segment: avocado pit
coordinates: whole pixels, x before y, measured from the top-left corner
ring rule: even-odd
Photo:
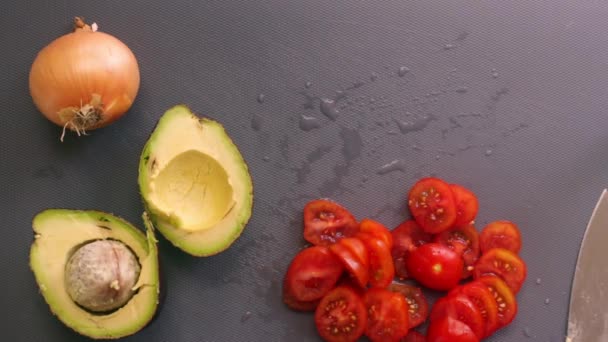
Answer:
[[[118,309],[127,303],[135,293],[133,289],[139,277],[141,267],[134,253],[123,242],[107,239],[88,242],[78,247],[69,258],[65,267],[65,287],[71,299],[81,307],[95,313],[102,313]]]

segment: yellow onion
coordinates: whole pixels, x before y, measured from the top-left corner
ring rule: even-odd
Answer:
[[[42,49],[38,54],[31,67],[29,78],[30,93],[37,108],[46,118],[63,128],[62,141],[67,128],[81,135],[88,131],[106,126],[124,115],[132,105],[139,90],[140,76],[137,60],[133,53],[123,42],[111,35],[97,31],[97,25],[88,26],[82,19],[76,17],[74,32],[61,36]]]

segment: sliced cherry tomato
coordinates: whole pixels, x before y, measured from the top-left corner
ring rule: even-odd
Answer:
[[[384,241],[386,245],[391,249],[393,245],[393,240],[391,232],[387,227],[378,222],[374,220],[368,219],[367,218],[360,221],[359,228],[360,231],[371,235]]]
[[[499,278],[494,276],[484,276],[477,279],[476,281],[483,283],[488,287],[494,298],[497,303],[498,315],[498,328],[502,328],[512,322],[517,312],[518,308],[517,302],[515,296],[505,282]]]
[[[349,237],[354,235],[358,230],[358,225],[355,218],[348,210],[337,203],[326,199],[320,199],[311,201],[304,206],[304,239],[315,245],[329,245],[334,243],[344,237]]]
[[[494,333],[498,327],[498,307],[493,295],[486,285],[478,281],[474,281],[461,286],[460,286],[450,291],[449,296],[464,295],[477,307],[483,319],[485,328],[483,337],[487,337]]]
[[[426,342],[426,337],[418,332],[416,331],[411,330],[406,336],[406,337],[401,340],[400,342]]]
[[[391,283],[394,278],[395,272],[393,262],[389,248],[385,242],[367,233],[360,232],[355,236],[361,240],[367,248],[369,255],[369,283],[371,287],[377,287],[386,288]]]
[[[362,241],[357,238],[351,237],[349,238],[343,238],[336,243],[330,246],[329,248],[339,259],[352,276],[356,279],[359,286],[364,287],[367,285],[369,278],[369,253]]]
[[[339,258],[329,251],[328,247],[317,246],[313,246],[300,251],[294,258],[289,266],[284,279],[284,293],[286,292],[297,301],[305,302],[318,300],[334,287],[343,272],[344,268]]]
[[[509,221],[501,220],[503,221],[496,221],[489,224],[481,231],[480,242],[481,251],[485,252],[493,248],[503,248],[511,251],[517,254],[520,251],[522,242],[520,230],[518,228],[515,224]]]
[[[414,328],[422,324],[427,319],[428,313],[428,303],[420,288],[403,283],[393,282],[388,288],[388,290],[402,294],[405,298],[408,304],[409,322],[410,328]]]
[[[407,335],[409,329],[408,314],[407,309],[408,305],[405,299],[402,295],[380,288],[372,288],[367,291],[363,299],[368,312],[368,322],[365,334],[372,342],[381,341],[397,341]]]
[[[446,246],[436,243],[428,243],[418,248],[411,253],[406,262],[407,266],[408,274],[426,287],[437,290],[449,290],[457,286],[461,278],[463,266],[462,258],[455,252]]]
[[[346,286],[339,286],[330,291],[320,302],[315,312],[315,322],[318,333],[325,341],[332,342],[346,342],[355,341],[362,336],[367,326],[367,311],[363,301],[359,295],[352,289]]]
[[[441,319],[433,322],[429,326],[427,333],[426,342],[478,342],[479,338],[474,333],[469,326],[463,322],[451,317],[445,317]]]
[[[460,295],[441,297],[433,306],[430,315],[431,326],[436,321],[440,320],[446,317],[450,317],[460,321],[470,327],[470,328],[477,337],[481,339],[485,333],[485,328],[482,316],[478,309],[466,296]]]
[[[465,279],[472,275],[473,266],[478,259],[480,250],[479,245],[479,234],[473,225],[464,225],[443,232],[435,236],[434,241],[445,245],[452,249],[462,256],[464,263],[462,278]]]
[[[408,202],[410,210],[415,219],[425,232],[432,233],[439,233],[453,226],[457,217],[457,211],[452,191],[449,184],[438,178],[429,177],[422,179],[415,183],[409,193]]]
[[[283,288],[283,302],[291,309],[297,311],[314,311],[319,304],[320,300],[308,301],[300,301],[296,299],[289,291],[285,285]]]
[[[471,224],[474,220],[478,212],[479,206],[478,200],[476,196],[473,192],[466,188],[460,185],[454,184],[450,184],[450,187],[454,195],[456,207],[457,215],[456,221],[454,223],[455,226],[462,226]]]
[[[527,268],[525,262],[516,254],[508,250],[500,248],[494,248],[485,252],[478,261],[475,267],[474,274],[474,278],[477,279],[485,275],[494,275],[502,278],[512,291],[517,294],[524,282],[527,274]]]
[[[391,232],[393,240],[393,247],[391,251],[395,268],[395,273],[399,278],[404,279],[408,278],[406,263],[407,258],[411,252],[420,246],[431,241],[432,239],[432,235],[423,231],[421,227],[413,220],[409,220],[402,223]]]

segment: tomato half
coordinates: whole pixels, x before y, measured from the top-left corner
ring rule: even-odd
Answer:
[[[446,246],[436,243],[428,243],[414,250],[406,260],[408,274],[426,287],[436,290],[449,290],[457,286],[461,278],[463,266],[462,258],[455,252]]]
[[[345,237],[353,236],[358,230],[358,225],[354,216],[348,210],[337,203],[326,199],[319,199],[308,202],[304,208],[304,236],[305,240],[315,245],[329,245]]]
[[[401,339],[401,341],[399,342],[426,342],[426,337],[418,332],[416,331],[411,330],[406,336],[405,338]]]
[[[393,239],[390,230],[385,226],[377,221],[366,218],[360,221],[359,228],[360,232],[363,232],[371,235],[384,241],[386,245],[391,249],[393,245]]]
[[[439,233],[453,226],[457,217],[457,211],[452,191],[449,184],[438,178],[429,177],[422,179],[415,183],[409,193],[408,200],[408,204],[411,212],[414,218],[423,229],[425,231],[429,233]]]
[[[305,302],[317,300],[324,296],[327,292],[333,288],[337,282],[344,269],[341,262],[327,247],[317,246],[313,246],[300,251],[294,258],[289,266],[284,278],[284,292],[288,293],[294,300]]]
[[[463,279],[467,278],[472,275],[473,266],[479,258],[480,249],[479,244],[479,235],[474,226],[469,224],[450,229],[435,236],[434,241],[445,245],[452,249],[462,256],[464,266],[462,276]]]
[[[520,230],[513,222],[503,220],[499,221],[496,221],[489,224],[481,231],[480,242],[481,251],[485,252],[493,248],[503,248],[511,251],[517,254],[520,251],[522,242]]]
[[[466,296],[460,295],[441,297],[433,306],[430,315],[431,324],[446,317],[450,317],[462,322],[468,326],[479,339],[483,338],[485,331],[484,321],[478,309]]]
[[[465,295],[478,309],[484,322],[484,337],[491,336],[498,327],[498,307],[493,295],[485,284],[474,280],[473,282],[460,286],[450,291],[449,296]]]
[[[359,286],[364,288],[367,284],[369,279],[369,254],[367,249],[361,240],[353,237],[343,238],[336,243],[330,246],[329,249],[335,254],[352,276],[356,279]]]
[[[478,342],[479,338],[474,333],[471,328],[461,321],[450,317],[445,317],[431,323],[427,331],[426,342]]]
[[[362,241],[368,250],[369,258],[369,285],[372,287],[377,287],[386,288],[391,283],[394,278],[395,272],[392,258],[389,247],[384,241],[366,233],[360,232],[355,236]]]
[[[498,328],[502,328],[512,322],[516,315],[518,308],[517,302],[515,296],[505,282],[499,278],[494,276],[484,276],[475,280],[486,285],[492,294],[497,303],[498,315]]]
[[[450,184],[450,187],[454,195],[455,202],[457,214],[456,222],[455,220],[454,225],[457,226],[461,226],[471,224],[474,220],[478,212],[479,206],[478,200],[476,196],[473,192],[466,188],[460,185],[454,184]]]
[[[306,301],[300,301],[296,299],[289,291],[285,285],[283,288],[283,302],[291,309],[297,311],[314,311],[319,304],[320,300]]]
[[[407,335],[409,328],[407,305],[405,298],[401,295],[381,288],[372,288],[367,291],[363,299],[368,312],[368,322],[365,334],[372,342],[381,341],[397,341]]]
[[[406,263],[407,258],[411,252],[420,246],[431,241],[432,239],[432,235],[423,231],[421,227],[413,220],[407,220],[394,229],[393,229],[391,233],[393,240],[393,247],[391,251],[395,268],[395,273],[399,278],[404,279],[408,278]]]
[[[403,283],[393,282],[387,289],[391,291],[402,294],[405,298],[408,305],[409,323],[411,329],[422,324],[427,319],[429,306],[427,300],[419,287],[417,287]]]
[[[474,274],[474,278],[476,279],[485,275],[494,275],[502,278],[512,291],[516,295],[526,279],[527,269],[525,262],[516,254],[508,250],[500,248],[494,248],[485,252],[478,261],[475,267]]]
[[[367,312],[364,303],[354,290],[345,286],[339,286],[330,291],[320,302],[315,312],[315,323],[318,333],[325,341],[332,342],[346,342],[355,341],[362,336],[367,326]]]

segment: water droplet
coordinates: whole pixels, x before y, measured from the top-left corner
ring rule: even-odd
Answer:
[[[259,94],[257,98],[257,102],[259,103],[263,103],[265,99],[265,95],[263,94]]]
[[[325,115],[328,118],[333,121],[335,121],[338,115],[338,112],[336,106],[335,101],[330,99],[324,98],[323,98],[319,101],[321,101],[320,106],[321,113]]]
[[[403,77],[411,70],[407,67],[403,66],[398,69],[398,75],[399,77]]]
[[[263,159],[263,161],[267,162],[270,161],[270,157],[268,156],[264,156]]]
[[[498,78],[499,76],[499,74],[497,70],[496,69],[492,69],[491,72],[492,77],[494,78]]]
[[[431,115],[427,115],[417,119],[413,121],[408,122],[395,120],[399,129],[403,135],[412,132],[420,131],[424,129],[428,126],[431,121],[437,120],[436,116]]]
[[[444,50],[449,50],[453,49],[457,47],[455,44],[447,43],[449,44],[445,44],[444,46]]]
[[[308,89],[312,87],[313,83],[309,81],[308,80],[305,84],[305,88]]]
[[[390,162],[381,166],[376,172],[376,173],[380,175],[384,175],[392,172],[397,171],[405,172],[405,163],[401,160],[397,159]]]
[[[525,327],[523,330],[523,332],[524,336],[529,338],[533,336],[532,335],[529,327]]]
[[[458,94],[459,93],[463,94],[468,92],[468,87],[464,86],[458,88],[455,90]]]
[[[541,278],[537,278],[536,280],[536,284],[539,285],[541,284]]]
[[[319,128],[321,127],[321,123],[320,120],[315,117],[305,115],[301,115],[299,123],[299,127],[304,131],[308,131]]]
[[[549,305],[550,303],[550,298],[546,298],[544,302],[546,304],[544,305]]]
[[[370,80],[373,82],[377,80],[379,76],[376,72],[372,72],[370,76]]]
[[[244,313],[241,318],[241,323],[243,323],[250,319],[252,315],[253,314],[249,311],[248,311]]]
[[[485,156],[491,156],[493,152],[492,149],[487,149],[485,152]]]
[[[394,130],[390,130],[386,132],[388,133],[386,134],[391,135],[396,135],[398,132]]]
[[[254,114],[251,120],[251,128],[256,131],[259,131],[262,127],[263,120],[262,116],[258,114]]]

